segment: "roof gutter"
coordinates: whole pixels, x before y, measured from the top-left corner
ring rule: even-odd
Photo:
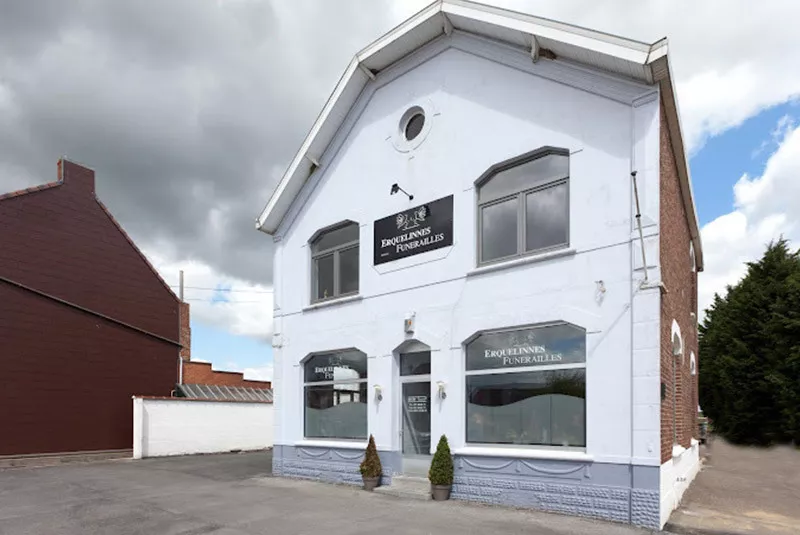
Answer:
[[[658,82],[666,117],[666,124],[670,137],[673,154],[679,178],[680,189],[692,241],[694,246],[697,271],[704,271],[704,257],[698,219],[694,199],[689,166],[683,139],[678,103],[676,98],[671,67],[667,53],[668,45],[666,37],[654,43],[648,56],[647,64],[654,83]]]

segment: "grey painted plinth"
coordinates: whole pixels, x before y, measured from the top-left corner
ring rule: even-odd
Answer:
[[[487,503],[529,508],[627,523],[658,529],[659,519],[659,467],[651,467],[602,463],[554,461],[497,457],[455,456],[455,484],[450,498]]]
[[[328,448],[312,446],[295,446],[275,445],[273,451],[273,475],[278,476],[324,481],[334,483],[362,486],[362,480],[359,468],[364,453],[361,449]],[[391,485],[392,476],[400,467],[400,452],[379,451],[384,474],[381,480],[381,485]]]
[[[600,463],[523,459],[501,457],[455,456],[455,476],[451,498],[485,503],[537,509],[547,511],[634,524],[658,530],[660,518],[659,467]],[[275,445],[273,452],[273,475],[361,486],[362,482],[358,467],[363,457],[363,451],[352,449]],[[380,451],[384,475],[380,484],[392,485],[392,474],[401,472],[401,452]]]

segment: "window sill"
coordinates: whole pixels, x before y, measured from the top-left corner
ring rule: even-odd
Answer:
[[[467,276],[475,276],[496,271],[548,260],[576,254],[576,249],[572,248],[550,251],[505,261],[500,262],[479,267],[467,272]]]
[[[357,301],[363,298],[361,295],[357,294],[358,295],[354,295],[338,298],[332,299],[315,303],[307,306],[302,309],[303,312],[314,310],[321,308]]]
[[[455,455],[465,455],[522,458],[552,460],[579,461],[592,462],[594,457],[582,451],[564,451],[533,449],[519,448],[508,448],[480,447],[469,446],[452,450]]]
[[[308,439],[295,442],[294,446],[303,447],[334,448],[349,449],[357,449],[362,450],[366,449],[367,441],[355,440],[351,441],[347,440],[320,440]]]

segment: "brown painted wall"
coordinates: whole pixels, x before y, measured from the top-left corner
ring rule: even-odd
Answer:
[[[169,396],[177,380],[178,302],[94,196],[94,172],[66,161],[63,167],[63,184],[30,194],[0,197],[0,276],[157,335],[152,336],[0,280],[0,437],[0,455],[132,448],[132,394]]]
[[[212,369],[212,364],[204,362],[185,362],[183,372],[183,383],[188,384],[194,384],[247,387],[251,388],[268,389],[272,387],[270,381],[259,381],[247,380],[243,378],[243,374],[239,372],[221,371],[216,371]]]
[[[0,337],[3,341],[0,374],[3,378],[0,399],[0,455],[119,449],[132,448],[132,395],[168,396],[176,383],[177,346],[161,341],[34,294],[0,282]]]
[[[661,114],[660,155],[660,252],[661,278],[666,288],[661,300],[661,381],[666,385],[666,395],[661,404],[661,463],[671,459],[674,433],[673,408],[676,412],[678,444],[689,448],[691,438],[696,435],[697,377],[690,374],[690,354],[694,353],[699,362],[696,320],[690,315],[693,311],[696,315],[697,291],[697,280],[690,256],[690,231],[682,198],[677,171],[662,102]],[[683,355],[677,358],[673,357],[671,336],[673,319],[678,322],[683,340]],[[673,396],[673,358],[677,366],[676,396]]]
[[[0,201],[0,275],[44,292],[75,303],[172,340],[178,340],[178,304],[176,298],[163,283],[98,202],[94,194],[94,172],[67,161],[64,168],[62,185]]]

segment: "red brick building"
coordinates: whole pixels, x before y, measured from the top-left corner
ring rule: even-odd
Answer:
[[[0,196],[0,379],[0,455],[32,454],[129,449],[132,444],[132,395],[168,396],[176,386],[179,350],[179,301],[96,195],[94,171],[63,159],[58,164],[58,181]]]
[[[220,386],[264,390],[271,390],[271,381],[250,380],[245,379],[242,372],[213,370],[211,362],[191,361],[191,344],[190,307],[189,303],[181,303],[180,324],[180,340],[182,347],[180,352],[181,364],[179,372],[179,384],[187,385]],[[188,397],[192,397],[191,392],[184,392],[179,386],[179,396],[181,392]]]
[[[208,362],[197,362],[185,361],[183,364],[183,370],[182,383],[191,385],[195,384],[264,389],[271,389],[271,381],[251,380],[245,379],[242,372],[224,371],[216,370],[212,369],[212,364]]]
[[[691,218],[687,214],[677,167],[671,138],[667,129],[662,129],[660,133],[660,201],[659,206],[661,226],[659,252],[661,268],[661,277],[665,290],[661,296],[660,341],[660,370],[663,392],[661,406],[661,463],[673,460],[673,454],[692,447],[694,438],[698,437],[698,375],[697,266],[692,239]],[[661,106],[661,122],[665,124],[668,117]]]

